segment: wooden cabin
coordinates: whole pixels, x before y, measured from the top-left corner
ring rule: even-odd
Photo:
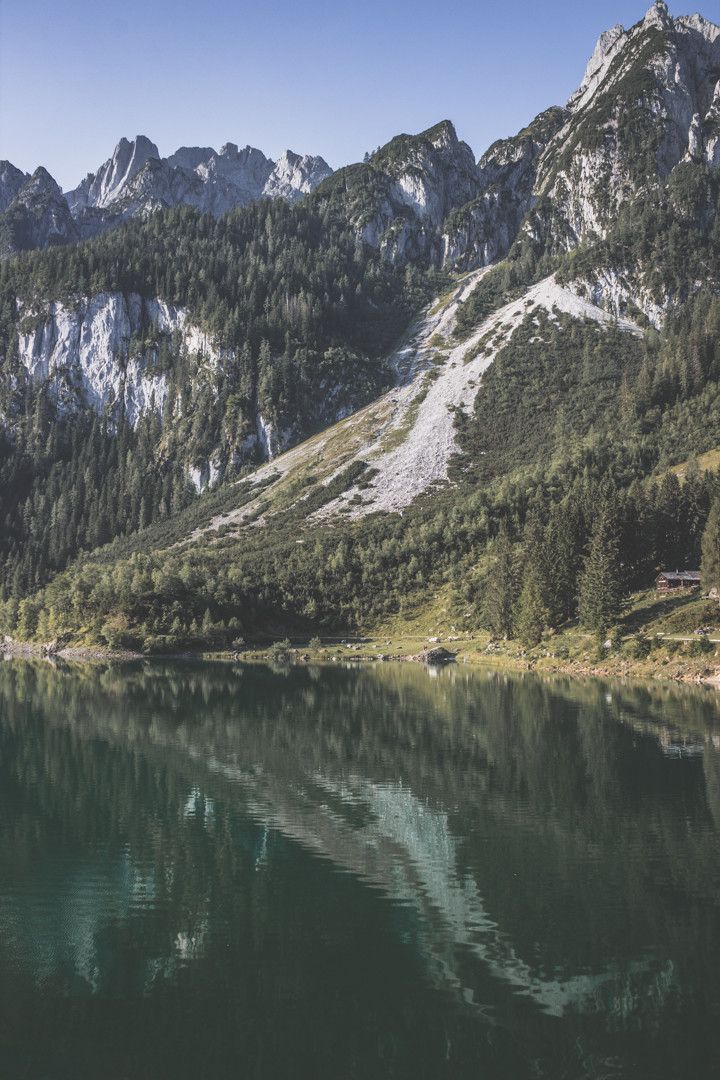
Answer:
[[[685,589],[692,590],[700,588],[700,571],[696,570],[687,570],[679,571],[665,571],[659,574],[656,580],[656,590],[659,592],[666,592],[678,589]]]

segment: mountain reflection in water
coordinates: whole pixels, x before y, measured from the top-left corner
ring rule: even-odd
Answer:
[[[448,669],[434,679],[415,667],[269,669],[187,664],[74,667],[7,661],[0,665],[0,1062],[24,1076],[141,1076],[284,1076],[306,1067],[316,1076],[499,1076],[711,1076],[719,1061],[720,977],[716,962],[720,945],[720,720],[716,696],[702,691],[500,676]],[[40,1009],[47,1017],[47,1039],[37,1040],[32,1017]],[[192,1047],[187,1046],[189,1015],[196,1017]]]

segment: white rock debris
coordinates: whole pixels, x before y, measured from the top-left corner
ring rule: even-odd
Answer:
[[[424,371],[417,374],[411,384],[396,392],[398,403],[395,422],[380,440],[362,447],[357,457],[370,463],[378,472],[364,493],[364,504],[350,508],[349,516],[362,516],[370,511],[400,511],[436,483],[446,480],[449,461],[458,450],[454,410],[468,411],[473,405],[482,375],[522,321],[535,311],[560,312],[582,319],[590,319],[604,325],[616,324],[622,330],[638,333],[638,326],[626,319],[618,319],[558,284],[553,276],[530,288],[520,299],[505,306],[485,320],[466,340],[456,345],[446,354],[435,378],[426,385]],[[400,445],[387,452],[382,449],[383,438],[403,425],[416,409],[412,425]],[[447,332],[454,324],[457,307],[455,299],[430,335]],[[329,515],[348,503],[353,494],[352,490],[322,508],[321,515]],[[479,343],[491,335],[492,343],[482,352],[478,351]],[[430,349],[429,338],[423,344],[424,349]]]
[[[432,306],[388,361],[399,386],[333,428],[277,456],[248,476],[244,481],[263,486],[261,495],[230,514],[213,518],[206,528],[212,531],[227,525],[240,525],[249,518],[256,524],[269,524],[270,514],[255,515],[260,502],[271,500],[276,487],[316,462],[336,432],[343,431],[345,444],[355,443],[355,451],[322,481],[327,484],[354,460],[366,462],[378,471],[361,493],[362,502],[353,502],[361,490],[355,485],[314,513],[313,520],[328,519],[339,513],[355,518],[379,511],[402,512],[415,498],[447,479],[449,461],[458,452],[454,411],[472,409],[483,374],[520,324],[534,312],[545,311],[554,319],[559,312],[638,335],[642,331],[629,318],[618,318],[560,284],[551,276],[528,289],[521,297],[489,316],[460,344],[452,339],[460,303],[465,301],[490,267],[465,275],[447,299]],[[370,438],[354,437],[369,424],[374,429]],[[206,529],[201,529],[192,534],[196,540]]]

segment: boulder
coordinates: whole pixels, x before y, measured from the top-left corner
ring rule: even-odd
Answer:
[[[408,658],[410,660],[432,666],[444,665],[455,661],[457,655],[442,647],[435,647],[424,651]]]

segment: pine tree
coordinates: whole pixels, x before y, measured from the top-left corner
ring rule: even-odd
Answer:
[[[536,566],[531,563],[526,570],[522,590],[517,603],[515,617],[515,629],[516,635],[525,645],[532,647],[539,644],[544,630],[548,624],[548,610],[543,597],[543,586]]]
[[[582,516],[576,505],[564,501],[555,505],[549,517],[545,532],[545,547],[547,566],[547,583],[544,598],[548,608],[548,625],[555,627],[573,617],[576,611],[578,566],[584,543],[584,532]]]
[[[708,591],[712,589],[720,589],[720,498],[716,498],[712,505],[702,537],[701,571],[703,588]]]
[[[529,646],[537,645],[541,639],[542,633],[549,623],[549,611],[547,598],[550,592],[550,571],[545,531],[540,517],[534,512],[528,516],[523,534],[522,543],[524,557],[523,584],[514,612],[514,627],[516,636],[525,644]]]
[[[600,636],[605,635],[620,613],[623,594],[622,571],[616,514],[610,506],[606,505],[598,513],[593,528],[579,583],[579,614],[581,625]]]
[[[483,600],[483,612],[487,626],[496,636],[507,638],[511,636],[513,625],[513,611],[517,596],[517,578],[512,546],[507,528],[504,522],[500,528],[495,544],[495,552],[496,558],[489,576]]]

